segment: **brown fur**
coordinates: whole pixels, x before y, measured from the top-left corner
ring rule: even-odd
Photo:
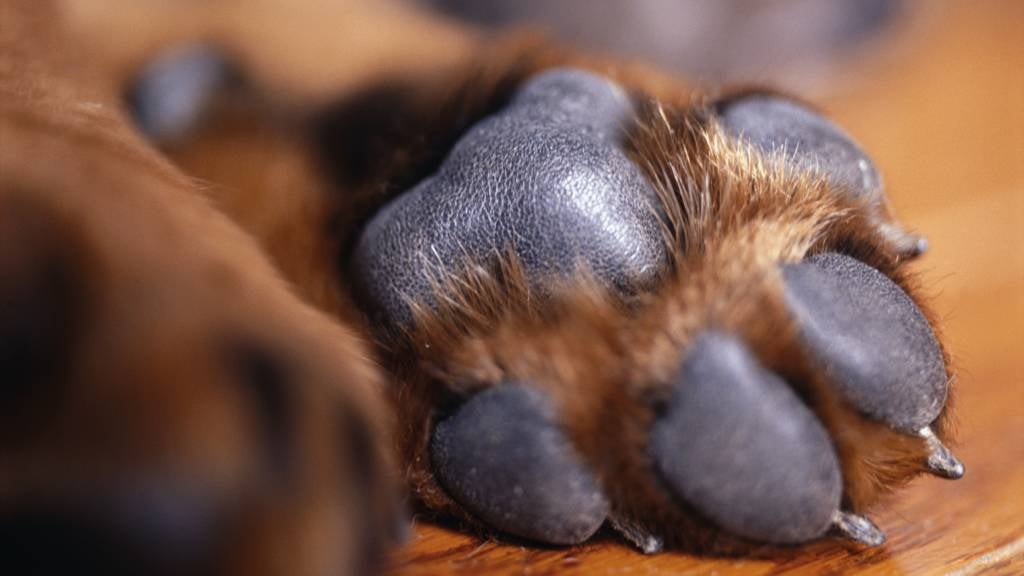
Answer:
[[[48,309],[67,312],[49,320],[62,337],[29,341],[30,351],[61,365],[57,374],[26,372],[25,397],[4,407],[20,420],[0,441],[0,509],[5,515],[20,507],[91,506],[90,500],[148,479],[213,497],[223,529],[215,554],[221,574],[302,573],[358,569],[369,539],[385,542],[395,505],[386,440],[390,431],[381,401],[380,380],[357,337],[298,299],[248,235],[209,205],[196,185],[137,135],[103,74],[78,57],[84,49],[61,24],[60,15],[44,2],[4,3],[0,45],[0,235],[4,240],[0,293],[14,305],[36,306],[34,322],[46,322]],[[268,465],[262,442],[266,427],[246,373],[232,362],[239,348],[280,362],[289,375],[282,392],[298,415],[284,432],[293,462],[288,480]],[[368,448],[349,446],[347,426],[375,442]],[[22,286],[54,286],[20,298]],[[17,339],[38,327],[31,324],[12,335]],[[56,273],[23,262],[49,263]]]

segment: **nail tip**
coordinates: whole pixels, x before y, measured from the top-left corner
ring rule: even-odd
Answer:
[[[935,463],[929,462],[928,466],[929,472],[936,476],[946,479],[953,480],[959,480],[965,475],[965,468],[962,463],[955,459],[951,462],[947,462]]]
[[[641,547],[641,551],[646,555],[652,555],[662,553],[664,545],[662,539],[652,536],[645,540]]]
[[[920,435],[925,439],[928,449],[928,455],[926,461],[926,466],[929,472],[939,477],[954,480],[959,479],[965,474],[965,466],[938,438],[929,426],[920,430]]]
[[[929,249],[930,245],[928,239],[924,236],[918,236],[915,248],[916,250],[916,255],[921,255],[926,254]]]
[[[833,528],[841,538],[872,548],[880,546],[886,542],[887,538],[884,532],[870,520],[863,516],[845,512],[838,512],[833,521]]]

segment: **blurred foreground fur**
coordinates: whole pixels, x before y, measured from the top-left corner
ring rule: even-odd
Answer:
[[[7,567],[25,566],[30,572],[290,574],[360,573],[393,538],[398,497],[387,447],[388,421],[381,400],[380,379],[363,344],[349,331],[299,299],[250,236],[213,207],[201,186],[167,161],[136,132],[122,105],[122,85],[103,68],[96,51],[69,29],[68,16],[51,2],[4,2],[0,38],[0,351],[3,393],[0,441],[0,544]]]

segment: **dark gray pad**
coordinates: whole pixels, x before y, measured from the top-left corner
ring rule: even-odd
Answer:
[[[879,271],[848,256],[835,253],[826,253],[809,258],[805,262],[783,266],[786,300],[798,325],[803,341],[815,359],[825,367],[834,383],[854,406],[864,413],[902,431],[917,432],[936,418],[945,403],[947,388],[945,365],[938,342],[923,314],[903,290]]]
[[[137,125],[146,136],[155,141],[163,143],[180,139],[197,127],[218,91],[225,87],[233,77],[232,71],[222,52],[206,44],[190,44],[167,51],[148,64],[138,75],[128,95],[129,105]]]
[[[435,475],[450,495],[470,512],[489,525],[513,535],[552,544],[575,544],[585,541],[601,526],[608,511],[608,504],[597,481],[555,423],[547,399],[538,391],[519,386],[509,385],[479,393],[461,406],[454,415],[437,424],[430,446]]]
[[[761,366],[741,341],[731,336],[710,331],[698,337],[685,358],[666,414],[653,425],[650,448],[659,472],[673,493],[720,527],[741,536],[770,543],[798,543],[821,536],[828,529],[840,503],[841,481],[838,461],[824,427],[781,378]]]
[[[928,249],[925,237],[907,232],[884,213],[885,198],[880,176],[872,161],[841,128],[813,110],[797,102],[771,94],[753,93],[721,101],[715,107],[722,125],[734,136],[745,140],[764,152],[782,154],[793,167],[803,170],[817,171],[841,190],[855,198],[863,198],[872,209],[872,218],[878,229],[900,256],[917,257]]]
[[[768,153],[780,152],[802,169],[817,170],[835,184],[842,186],[856,197],[865,197],[879,204],[883,194],[880,176],[872,161],[840,127],[816,112],[794,101],[768,94],[753,94],[722,102],[717,107],[720,121],[727,131]]]
[[[367,225],[353,254],[354,277],[361,300],[385,323],[406,323],[411,317],[404,297],[431,302],[431,278],[456,270],[466,258],[487,264],[509,247],[515,250],[536,288],[548,274],[567,278],[581,263],[608,284],[626,292],[655,278],[668,258],[652,190],[639,169],[623,152],[620,142],[624,126],[632,120],[633,108],[624,92],[608,80],[579,70],[550,70],[524,84],[505,109],[477,123],[452,149],[438,171],[385,206]]]

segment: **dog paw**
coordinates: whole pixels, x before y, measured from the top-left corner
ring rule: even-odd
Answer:
[[[846,133],[812,109],[786,97],[744,92],[707,104],[669,107],[628,93],[607,78],[576,70],[555,68],[520,84],[504,106],[481,117],[458,138],[436,170],[379,208],[357,236],[348,276],[362,308],[383,329],[376,331],[398,390],[403,449],[413,490],[428,508],[462,518],[478,527],[550,544],[580,544],[607,523],[647,552],[666,544],[707,551],[745,550],[758,543],[793,545],[836,533],[871,546],[885,539],[862,511],[922,471],[955,479],[964,469],[946,448],[950,371],[943,349],[906,269],[907,258],[920,252],[923,242],[899,229],[887,211],[879,171]]]
[[[290,293],[247,237],[197,199],[183,177],[107,155],[102,147],[80,148],[52,136],[10,131],[21,150],[26,138],[51,143],[28,163],[4,162],[0,206],[0,466],[5,471],[0,497],[0,552],[6,563],[36,574],[265,574],[364,573],[392,541],[400,512],[386,448],[388,431],[374,371],[355,337],[304,305]],[[89,166],[85,179],[72,167],[53,175],[52,166]]]

